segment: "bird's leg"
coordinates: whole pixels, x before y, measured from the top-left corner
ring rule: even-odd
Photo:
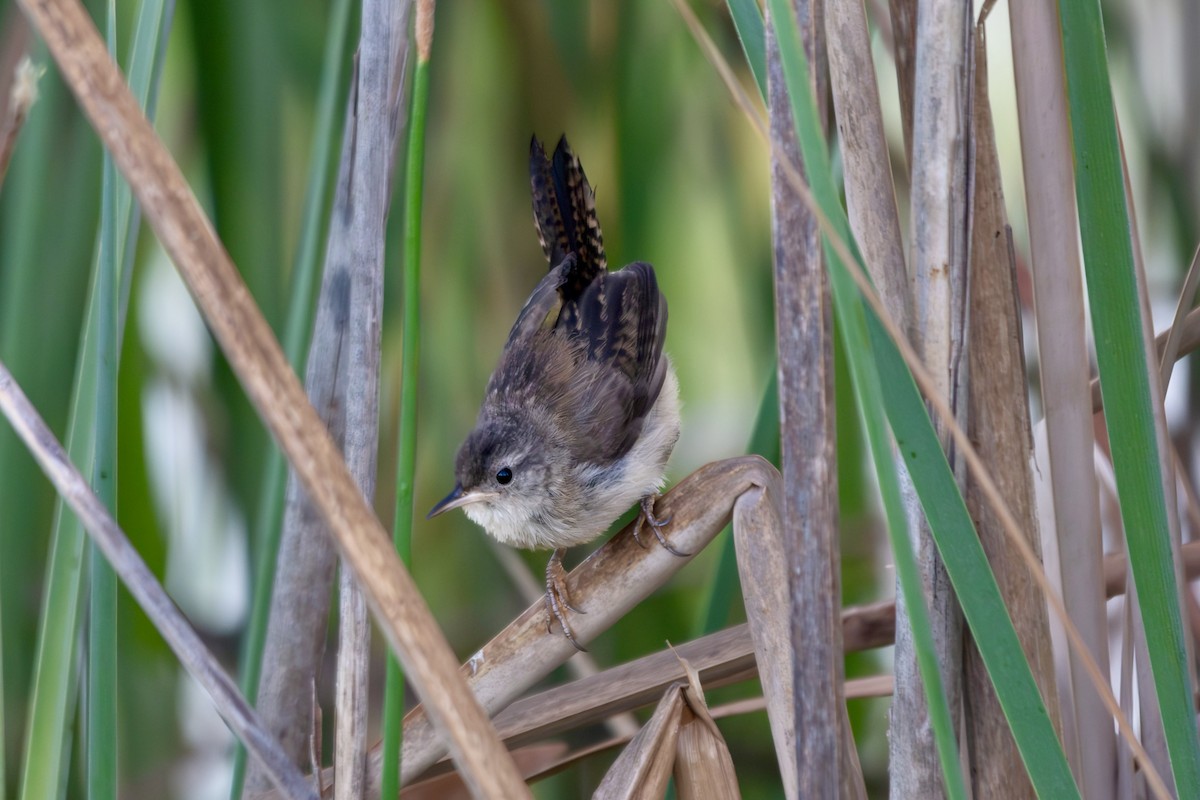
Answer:
[[[654,506],[659,494],[655,493],[643,496],[640,501],[640,507],[641,511],[634,525],[633,536],[636,542],[643,547],[647,546],[641,542],[640,535],[643,524],[648,524],[663,547],[675,556],[686,557],[690,555],[677,549],[668,542],[661,530],[671,522],[671,516],[661,520],[655,515]]]
[[[586,613],[571,604],[566,572],[562,564],[562,558],[567,548],[558,548],[553,552],[546,566],[546,603],[549,613],[547,628],[549,633],[553,621],[557,620],[561,627],[564,635],[580,652],[587,652],[585,648],[577,641],[567,621],[567,611],[581,614]]]

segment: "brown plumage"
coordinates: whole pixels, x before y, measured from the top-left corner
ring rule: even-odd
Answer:
[[[638,262],[609,273],[592,190],[564,136],[550,160],[535,137],[531,145],[530,170],[535,225],[550,268],[520,311],[487,387],[477,423],[459,451],[456,461],[457,486],[430,514],[460,506],[499,541],[524,547],[557,549],[547,569],[548,605],[574,643],[563,609],[569,607],[560,559],[564,547],[588,541],[606,530],[629,506],[641,499],[646,518],[665,545],[651,508],[679,431],[678,387],[664,348],[668,308],[650,264]]]

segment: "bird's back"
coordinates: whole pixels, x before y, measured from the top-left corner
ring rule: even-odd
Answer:
[[[490,399],[559,409],[557,423],[572,433],[572,446],[580,458],[607,464],[626,455],[634,446],[667,378],[668,362],[663,353],[668,309],[651,265],[637,261],[615,272],[607,271],[602,235],[596,216],[593,191],[564,137],[550,160],[535,137],[531,145],[530,170],[535,224],[551,270],[534,290],[515,323],[487,392]]]

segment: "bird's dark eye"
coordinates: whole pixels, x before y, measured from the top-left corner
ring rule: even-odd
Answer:
[[[496,481],[502,485],[506,485],[510,483],[513,477],[512,469],[505,467],[496,472]]]

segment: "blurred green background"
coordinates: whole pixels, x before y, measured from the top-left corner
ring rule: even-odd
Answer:
[[[774,363],[767,153],[669,2],[483,0],[439,5],[433,54],[425,191],[417,509],[427,509],[449,489],[456,447],[473,423],[482,390],[518,309],[546,267],[533,230],[526,170],[529,138],[568,135],[593,184],[611,264],[652,262],[671,308],[667,346],[679,373],[685,426],[669,472],[673,481],[708,461],[744,453]],[[233,671],[245,622],[257,532],[253,525],[269,440],[148,231],[139,242],[120,375],[119,521],[197,627]],[[329,1],[179,0],[167,54],[156,125],[180,163],[270,322],[281,332],[299,231]],[[98,219],[101,150],[51,68],[0,195],[0,355],[58,434],[63,435]],[[228,735],[128,596],[121,594],[119,733],[123,797],[227,797],[231,751]],[[1114,4],[1114,70],[1142,209],[1143,231],[1154,286],[1170,286],[1195,235],[1195,198],[1187,192],[1189,119],[1146,112],[1164,104],[1160,58],[1147,56],[1148,24],[1130,5]],[[16,790],[54,497],[46,481],[6,426],[0,424],[0,607],[7,790]],[[415,525],[414,574],[454,647],[464,658],[525,607],[484,534],[456,513]],[[863,479],[857,421],[848,408],[839,418],[844,590],[848,604],[891,596],[893,581],[874,509],[873,488]],[[602,667],[696,636],[720,546],[713,547],[589,649]],[[378,510],[386,526],[392,521],[400,366],[400,193],[396,193],[389,230]],[[1000,143],[1018,244],[1023,237],[1019,167],[1004,16],[997,14],[990,37]],[[780,791],[764,713],[722,722],[747,797],[774,797]],[[877,790],[885,784],[885,701],[853,701],[852,711],[869,780]],[[692,5],[750,93],[756,93],[723,2],[706,0]],[[601,759],[542,784],[541,796],[576,797],[596,783],[607,762]],[[891,59],[877,40],[881,89],[902,166]],[[22,22],[12,0],[0,2],[4,53],[19,47]],[[121,0],[119,42],[128,43],[137,3]],[[886,668],[878,655],[849,660],[849,676]],[[752,694],[755,686],[714,691],[709,703]],[[547,554],[522,555],[535,577]],[[728,620],[742,619],[734,602]]]

